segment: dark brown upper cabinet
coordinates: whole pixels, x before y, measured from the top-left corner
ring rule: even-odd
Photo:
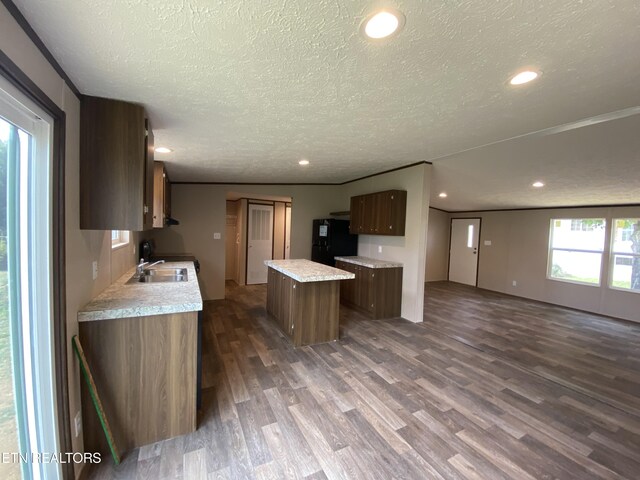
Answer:
[[[351,197],[350,224],[350,233],[355,234],[381,235],[404,236],[405,232],[406,210],[406,190],[390,190],[370,194]]]
[[[164,162],[154,161],[154,175],[153,228],[162,228],[166,226],[167,218],[171,216],[171,202],[170,198],[171,186],[169,178],[165,167]]]
[[[118,230],[141,231],[153,228],[153,134],[143,106],[116,100],[85,96],[81,100],[80,182],[80,228],[92,230]]]

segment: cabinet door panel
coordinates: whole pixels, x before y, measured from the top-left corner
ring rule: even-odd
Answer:
[[[396,190],[389,193],[387,212],[388,212],[388,218],[386,224],[387,234],[399,236],[404,236],[405,232],[406,216],[406,198],[407,192],[405,191]]]
[[[149,120],[145,118],[146,142],[145,140],[146,152],[144,160],[145,170],[144,193],[144,200],[143,213],[144,217],[143,221],[144,225],[144,230],[148,230],[154,227],[153,211],[154,199],[154,137]]]
[[[365,267],[360,267],[359,306],[367,311],[372,312],[374,307],[373,288],[373,276],[372,278],[373,269]]]
[[[378,204],[378,196],[371,194],[363,197],[364,211],[364,218],[363,233],[368,234],[376,234],[376,219]]]
[[[357,196],[351,197],[350,224],[350,233],[355,234],[360,234],[365,233],[366,225],[365,227],[366,219],[366,207],[365,202],[366,196]]]
[[[153,176],[154,180],[153,203],[153,228],[163,228],[165,224],[164,198],[165,194],[164,189],[165,185],[164,178],[164,166],[163,162],[154,162],[154,172]]]
[[[147,164],[147,159],[153,160],[153,136],[147,137],[144,131],[152,132],[146,128],[144,109],[140,106],[120,101],[86,96],[81,100],[80,163],[80,228],[92,230],[119,230],[140,231],[150,227],[152,220],[151,204],[153,168]],[[144,208],[146,204],[148,211],[145,216]]]
[[[292,327],[293,323],[292,312],[292,306],[295,302],[294,293],[294,286],[296,282],[289,277],[281,274],[279,274],[281,278],[281,302],[282,308],[280,313],[281,325],[282,330],[290,337],[292,334]]]

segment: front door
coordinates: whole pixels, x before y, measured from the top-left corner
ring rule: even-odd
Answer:
[[[272,259],[273,245],[273,205],[248,204],[247,255],[247,284],[259,284],[267,282],[267,268],[263,261]]]
[[[449,281],[461,283],[476,286],[477,282],[478,257],[479,237],[481,219],[477,218],[470,218],[468,219],[452,219],[451,224],[451,236],[449,266]]]

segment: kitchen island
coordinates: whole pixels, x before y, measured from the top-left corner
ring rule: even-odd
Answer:
[[[339,336],[339,319],[340,281],[355,278],[355,274],[307,260],[297,259],[295,260],[268,260],[264,262],[268,267],[267,296],[267,310],[275,319],[280,328],[291,340],[294,346],[309,345],[337,340]]]
[[[193,262],[168,262],[156,266],[157,269],[187,269],[186,281],[144,283],[132,278],[136,270],[130,270],[82,309],[78,314],[80,340],[115,438],[117,447],[121,452],[194,431],[196,427],[197,365],[198,353],[198,314],[202,309],[202,299]],[[86,451],[109,451],[88,390],[83,381],[82,390],[84,444]]]

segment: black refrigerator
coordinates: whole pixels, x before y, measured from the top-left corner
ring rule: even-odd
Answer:
[[[357,255],[358,241],[358,236],[349,233],[349,221],[345,220],[331,219],[315,219],[313,223],[312,248],[312,261],[335,267],[335,256],[353,256]]]

